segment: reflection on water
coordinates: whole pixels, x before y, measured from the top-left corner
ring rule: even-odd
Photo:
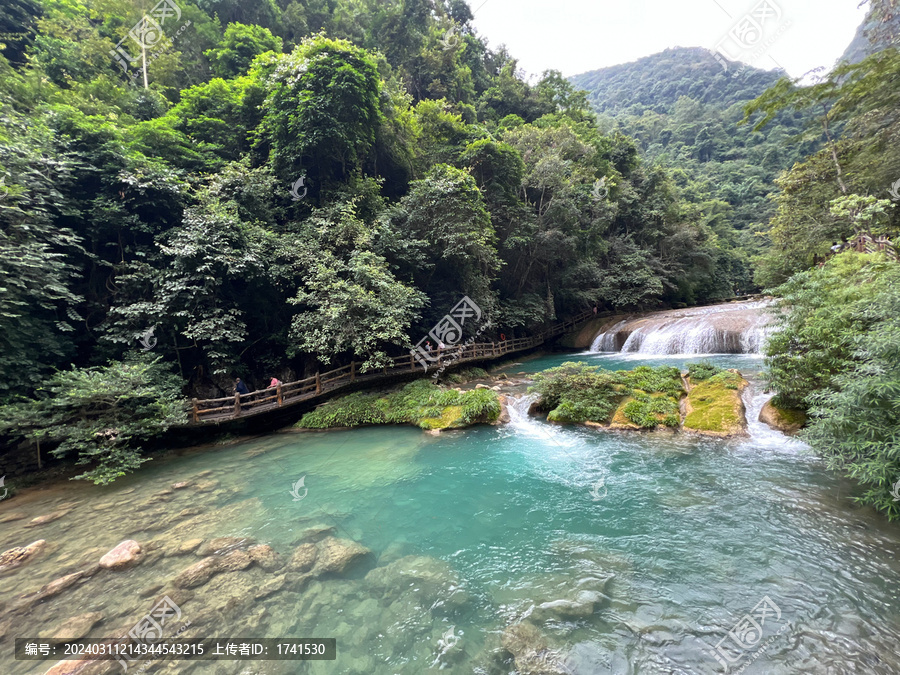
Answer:
[[[431,436],[409,427],[380,427],[334,432],[287,433],[150,463],[138,474],[105,489],[73,482],[30,490],[0,504],[0,545],[3,550],[44,539],[44,550],[17,569],[0,576],[0,628],[4,673],[44,673],[51,664],[11,660],[12,638],[56,634],[73,628],[93,637],[109,637],[133,626],[162,594],[170,594],[192,625],[184,635],[336,637],[337,662],[169,662],[147,672],[208,673],[417,674],[428,671],[491,675],[517,672],[624,673],[722,672],[712,653],[715,645],[766,596],[790,624],[758,657],[746,673],[898,673],[898,531],[876,514],[853,506],[854,487],[829,474],[802,446],[754,422],[766,394],[751,388],[746,394],[751,437],[728,441],[677,434],[614,433],[548,424],[513,412],[511,424]],[[173,580],[201,559],[202,548],[215,537],[247,537],[272,547],[286,562],[304,541],[313,542],[329,534],[361,543],[372,552],[348,570],[299,581],[292,568],[264,569],[258,564],[220,573],[195,587],[175,588]],[[128,537],[145,548],[138,565],[121,571],[93,569],[102,555]],[[615,369],[645,363],[620,354],[574,356]],[[758,357],[713,357],[716,362],[752,375],[762,366]],[[62,592],[34,600],[43,585],[79,570],[83,575]],[[509,372],[541,370],[574,357],[547,357],[512,367]],[[305,475],[306,497],[295,502],[291,487]],[[58,515],[49,523],[30,526],[35,516]],[[684,357],[652,361],[684,367]],[[765,624],[762,644],[781,624]]]

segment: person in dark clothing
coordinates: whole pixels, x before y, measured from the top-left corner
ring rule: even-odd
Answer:
[[[245,383],[238,377],[235,382],[235,392],[242,395],[246,395],[250,393]]]

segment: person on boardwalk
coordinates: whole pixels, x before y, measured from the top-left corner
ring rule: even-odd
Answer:
[[[234,386],[235,393],[242,395],[246,395],[250,393],[246,385],[240,378],[236,378],[235,383],[235,388]]]
[[[281,384],[282,384],[280,380],[273,376],[270,381],[269,388],[274,388]]]

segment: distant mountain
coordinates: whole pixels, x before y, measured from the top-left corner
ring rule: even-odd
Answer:
[[[598,113],[603,129],[616,129],[635,139],[648,161],[668,168],[685,200],[695,206],[688,219],[708,223],[723,240],[730,241],[750,255],[758,252],[761,241],[751,233],[764,228],[774,210],[769,196],[779,173],[809,154],[816,146],[791,141],[803,129],[804,115],[790,111],[781,112],[763,131],[754,133],[751,125],[740,125],[745,104],[759,96],[783,75],[777,71],[767,71],[740,63],[729,63],[727,73],[709,50],[701,48],[672,48],[636,61],[585,73],[569,78],[573,85],[588,92],[588,99]]]
[[[660,113],[669,113],[680,97],[686,96],[701,103],[724,109],[735,103],[754,99],[782,76],[776,71],[767,71],[737,63],[731,63],[727,73],[708,49],[676,47],[632,62],[583,73],[569,78],[573,85],[589,92],[588,98],[598,112],[614,116],[620,113],[641,114],[645,109]],[[733,77],[741,69],[740,75]]]

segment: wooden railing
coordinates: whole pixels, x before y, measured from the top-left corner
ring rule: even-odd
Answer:
[[[323,394],[356,382],[381,379],[388,375],[412,372],[421,367],[412,354],[391,358],[387,366],[364,373],[360,371],[360,363],[353,361],[348,365],[293,382],[285,383],[262,390],[220,398],[199,400],[195,398],[191,400],[191,424],[220,422],[260,413],[314,398]],[[440,350],[433,368],[437,369],[454,364],[500,357],[507,354],[532,348],[573,329],[579,324],[596,316],[603,316],[610,313],[594,314],[593,310],[588,310],[534,336],[506,340],[498,342],[462,344]]]
[[[827,258],[834,254],[850,250],[862,253],[870,253],[881,252],[885,253],[888,258],[896,262],[899,259],[897,249],[891,240],[883,236],[874,237],[868,233],[860,233],[853,239],[847,242],[832,247],[830,254],[823,259],[816,255],[814,261],[820,267],[825,264]]]

